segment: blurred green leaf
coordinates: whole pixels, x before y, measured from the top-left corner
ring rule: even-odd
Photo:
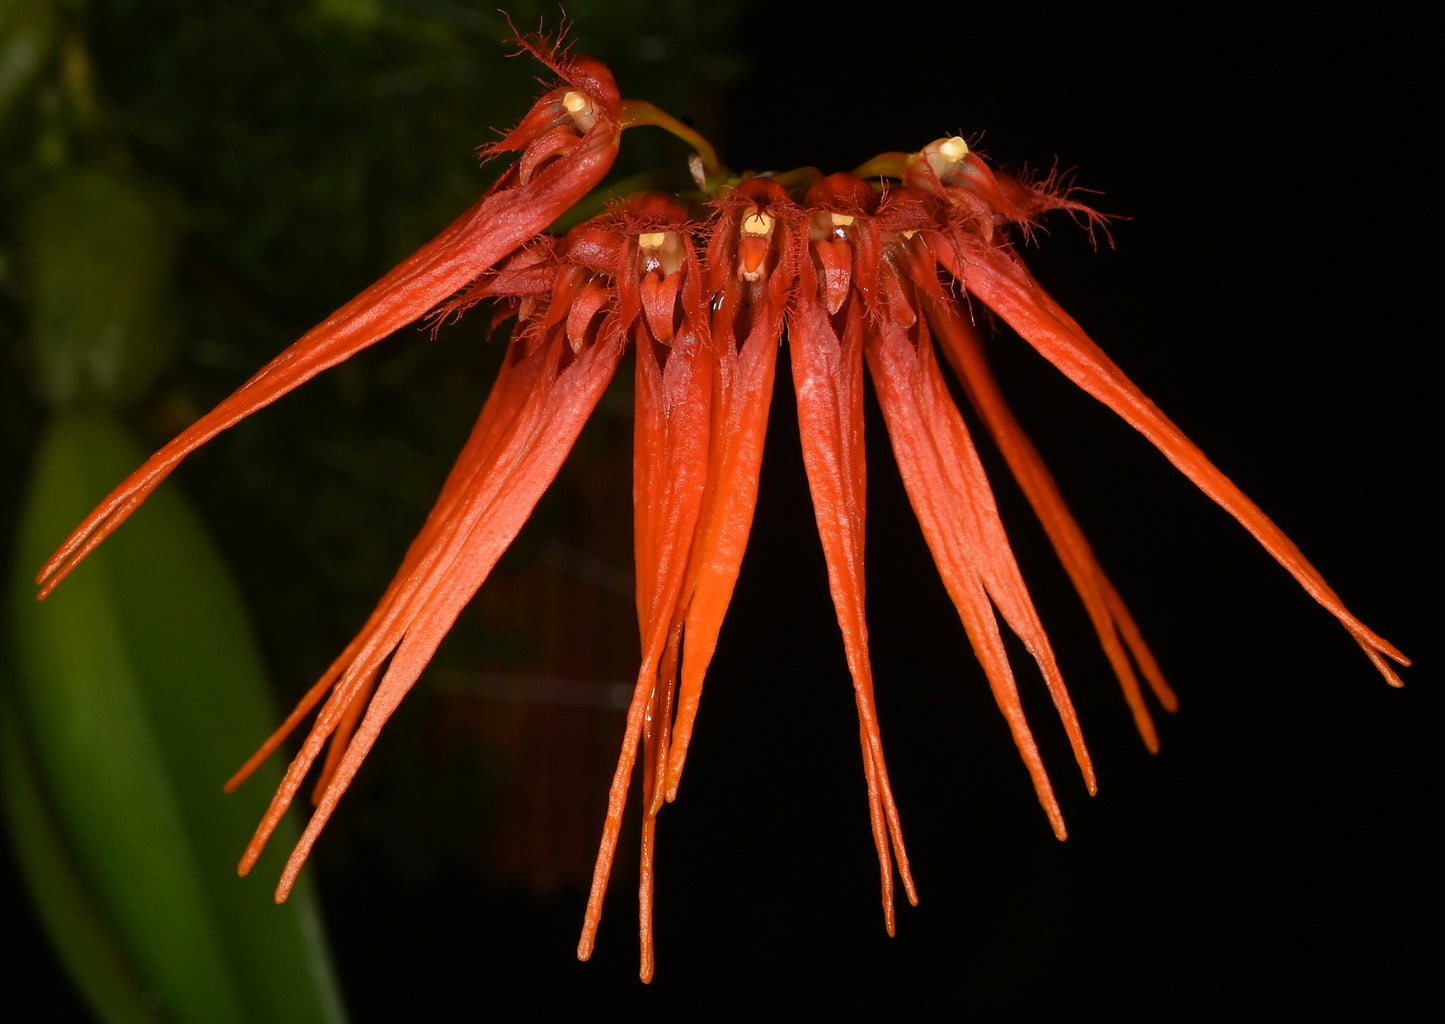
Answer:
[[[40,917],[46,922],[65,967],[88,1002],[106,1024],[158,1024],[158,1019],[145,1004],[142,989],[111,929],[95,905],[48,806],[10,694],[0,690],[0,792],[16,858],[29,882],[29,889]]]
[[[138,185],[103,170],[88,169],[63,171],[29,196],[22,217],[20,248],[28,293],[33,351],[39,391],[55,407],[69,407],[98,399],[110,407],[141,395],[171,356],[173,332],[168,327],[165,304],[172,257],[172,240],[152,200]]]
[[[56,35],[56,19],[50,0],[7,0],[0,8],[0,129],[5,126],[11,110],[18,102],[46,60],[54,44]]]
[[[226,568],[178,491],[164,488],[44,603],[35,602],[31,573],[100,494],[144,458],[113,419],[103,415],[63,414],[54,420],[42,442],[22,517],[10,616],[15,657],[16,719],[35,761],[37,797],[53,810],[55,834],[74,860],[75,875],[142,987],[139,998],[167,1021],[310,1022],[344,1020],[310,889],[297,889],[284,907],[273,906],[268,889],[297,831],[289,825],[252,878],[237,879],[233,867],[269,797],[277,770],[228,798],[219,787],[274,722],[258,657]],[[77,928],[50,915],[74,896],[36,899],[54,940],[75,943]],[[107,1008],[136,1000],[133,992],[105,991]],[[20,836],[25,816],[13,821],[19,846],[44,839]],[[109,986],[126,976],[113,970]]]

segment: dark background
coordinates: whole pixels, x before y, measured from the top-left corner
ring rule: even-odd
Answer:
[[[861,16],[806,4],[753,4],[717,44],[736,63],[679,102],[621,81],[623,90],[705,124],[733,168],[843,167],[960,132],[1002,167],[1067,165],[1116,222],[1099,252],[1065,219],[1025,255],[1036,276],[1131,376],[1311,557],[1354,612],[1418,660],[1402,692],[1387,689],[1344,632],[1254,542],[1129,429],[1003,330],[990,343],[1002,382],[1182,700],[1179,714],[1161,717],[1162,753],[1143,751],[1077,599],[999,459],[988,462],[1015,548],[1077,703],[1099,776],[1099,796],[1087,798],[1022,647],[1013,660],[1072,835],[1055,843],[921,540],[870,403],[869,615],[882,731],[922,903],[899,909],[897,937],[883,934],[852,701],[802,469],[785,361],[780,368],[755,529],[709,682],[681,796],[660,818],[656,981],[636,982],[635,847],[623,846],[593,962],[572,957],[585,894],[577,867],[593,855],[621,714],[497,700],[492,676],[581,677],[593,648],[596,686],[624,684],[631,602],[616,574],[628,574],[627,410],[604,412],[499,574],[500,596],[479,599],[399,715],[312,856],[348,1005],[357,1021],[626,1007],[703,1017],[843,1002],[904,1017],[955,1010],[979,1020],[1069,1012],[1207,1020],[1245,1007],[1298,1011],[1359,1004],[1383,1015],[1436,992],[1425,967],[1441,906],[1427,827],[1438,812],[1438,461],[1433,264],[1417,254],[1431,230],[1430,99],[1417,29],[1389,21],[1286,20],[1200,7],[1128,18],[1078,6],[1061,15],[989,5],[898,6]],[[433,431],[459,446],[466,421],[391,426],[410,406],[385,392],[356,408],[323,392],[257,417],[181,478],[214,523],[251,594],[282,702],[292,700],[362,619],[451,457],[429,453],[392,524],[331,523],[338,551],[379,549],[374,578],[297,587],[245,544],[265,544],[324,499],[227,509],[227,463],[341,481],[323,453],[346,422],[400,432],[398,463]],[[447,334],[410,362],[394,351],[427,343],[402,337],[357,362],[417,387],[477,368],[449,369]],[[355,276],[276,315],[296,335],[390,264],[382,259]],[[562,648],[488,653],[510,603]],[[593,47],[584,35],[576,46],[620,66],[638,37]],[[17,971],[54,973],[35,934]],[[548,595],[526,592],[531,564],[552,566]],[[525,108],[526,85],[511,111],[477,127],[473,145]],[[497,722],[523,723],[512,749],[498,754]],[[302,651],[294,638],[300,607],[317,609]],[[316,66],[298,60],[290,73],[302,95]],[[379,498],[365,488],[349,499],[368,513]],[[480,42],[477,63],[503,59]]]

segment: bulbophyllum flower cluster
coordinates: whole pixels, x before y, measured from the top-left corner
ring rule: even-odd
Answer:
[[[705,141],[648,103],[623,102],[607,68],[535,37],[524,42],[561,80],[490,153],[520,153],[490,192],[440,235],[306,335],[124,481],[74,533],[41,573],[42,597],[129,514],[191,450],[312,376],[430,312],[434,326],[477,303],[491,304],[495,323],[514,322],[503,368],[441,494],[391,584],[359,634],[231,784],[237,783],[319,705],[318,715],[240,865],[247,872],[326,746],[313,815],[277,887],[284,900],[308,852],[384,725],[548,487],[629,349],[635,372],[634,506],[641,663],[612,787],[578,956],[591,953],[631,780],[641,760],[642,825],[640,911],[643,980],[653,974],[652,872],[658,812],[677,795],[708,669],[750,532],[779,347],[788,344],[803,455],[860,720],[860,745],[887,928],[892,933],[895,874],[916,902],[876,713],[864,610],[865,470],[863,438],[864,367],[872,379],[906,490],[934,559],[1057,837],[1066,827],[1018,697],[998,620],[1016,634],[1037,663],[1091,793],[1095,777],[1062,675],[1013,555],[972,438],[940,367],[940,353],[1034,508],[1086,607],[1147,746],[1158,746],[1139,676],[1166,709],[1176,701],[1118,594],[1100,567],[1035,449],[1005,404],[986,360],[974,313],[989,308],[1078,385],[1109,406],[1236,519],[1350,632],[1389,683],[1400,683],[1385,659],[1407,659],[1352,615],[1296,547],[1128,379],[1027,273],[1012,240],[1054,210],[1093,224],[1098,217],[1054,182],[1031,184],[992,169],[957,136],[870,160],[852,173],[730,176]],[[603,181],[628,126],[660,125],[694,144],[695,193],[627,197],[558,237],[546,229]]]

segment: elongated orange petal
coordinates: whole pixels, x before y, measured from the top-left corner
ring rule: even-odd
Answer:
[[[686,208],[660,196],[641,196],[613,210],[607,218],[574,229],[572,253],[594,262],[615,283],[616,323],[633,338],[635,353],[634,499],[636,596],[642,655],[613,783],[578,949],[579,959],[589,958],[594,942],[640,741],[643,758],[643,810],[639,918],[642,981],[650,981],[654,968],[652,922],[656,820],[682,629],[682,594],[706,479],[714,362],[698,260],[691,246]]]
[[[227,792],[235,788],[266,759],[357,662],[366,642],[378,632],[379,626],[400,593],[416,575],[441,532],[451,520],[459,500],[476,477],[477,467],[486,461],[487,453],[496,445],[500,431],[515,418],[541,370],[542,360],[507,358],[473,428],[423,526],[409,546],[401,565],[362,629],[281,724],[225,785]],[[318,781],[318,786],[332,774],[334,758],[328,756],[328,764]],[[359,684],[369,692],[376,679]],[[362,698],[359,693],[350,698],[351,704]]]
[[[1410,660],[1348,611],[1321,575],[1286,535],[1171,422],[1034,281],[1021,264],[1006,251],[990,247],[960,233],[952,237],[955,248],[944,247],[939,256],[957,278],[1078,386],[1104,403],[1157,447],[1185,475],[1234,518],[1299,582],[1306,592],[1340,621],[1391,686],[1401,686],[1401,680],[1385,659],[1407,666]]]
[[[356,701],[374,686],[374,680],[405,629],[397,626],[397,606],[432,579],[442,540],[450,526],[454,530],[458,502],[467,489],[476,487],[478,471],[487,464],[488,454],[497,448],[511,421],[520,419],[544,367],[544,354],[504,365],[477,423],[421,533],[411,545],[402,566],[361,631],[343,653],[344,664],[334,664],[328,674],[335,673],[330,694],[283,780],[240,863],[241,874],[248,872],[321,751],[342,721],[352,715]],[[293,727],[328,679],[324,676],[288,718],[279,735]],[[230,784],[234,785],[263,755],[280,743],[274,734]]]
[[[269,404],[317,374],[419,318],[536,235],[600,181],[612,164],[619,142],[618,97],[606,69],[587,60],[589,73],[595,64],[605,82],[594,73],[586,79],[598,92],[587,96],[590,126],[580,134],[568,98],[582,94],[562,88],[543,97],[520,127],[497,148],[516,149],[541,144],[550,157],[529,176],[511,168],[486,195],[436,237],[285,350],[235,392],[157,452],[100,503],[39,571],[40,597],[46,596],[85,556],[128,517],[189,453],[238,421]],[[558,131],[566,136],[567,146],[559,148]]]
[[[242,861],[242,871],[249,869],[327,738],[346,712],[357,689],[390,658],[361,721],[285,868],[276,895],[284,900],[312,845],[389,716],[418,677],[452,623],[516,535],[556,473],[615,370],[624,342],[617,332],[604,333],[593,346],[572,360],[564,332],[554,332],[542,347],[522,361],[531,372],[503,373],[483,415],[488,431],[475,431],[469,447],[478,458],[471,466],[472,479],[456,495],[455,504],[403,585],[392,593],[389,606],[363,644],[357,660],[341,679],[288,772]]]
[[[1062,815],[1024,714],[990,601],[990,597],[1041,667],[1091,793],[1096,785],[1075,717],[1049,647],[1018,574],[989,489],[962,422],[933,361],[925,325],[919,321],[917,341],[886,319],[868,339],[866,355],[904,484],[933,556],[1027,767],[1057,837],[1066,837]]]
[[[736,583],[753,518],[782,325],[781,306],[769,315],[761,317],[738,351],[730,338],[715,338],[717,362],[713,400],[713,433],[705,498],[689,572],[679,690],[666,771],[664,796],[669,802],[676,798],[705,678]]]
[[[801,236],[796,229],[797,209],[780,186],[764,177],[743,181],[724,201],[723,227],[716,232],[707,252],[709,298],[716,299],[712,315],[712,337],[717,360],[713,401],[713,430],[705,498],[684,593],[686,610],[680,684],[666,772],[665,800],[675,801],[697,713],[706,672],[715,651],[721,626],[735,586],[755,510],[765,434],[785,313],[795,280]],[[751,277],[752,260],[763,250],[744,251],[742,225],[763,209],[773,226],[758,277]]]
[[[1096,781],[1077,719],[1046,634],[1034,608],[1003,527],[981,461],[938,368],[930,338],[925,331],[918,349],[918,366],[926,388],[919,391],[948,482],[973,515],[966,523],[981,578],[991,599],[1039,665],[1091,795],[1096,789]]]
[[[666,720],[672,701],[659,690],[672,688],[673,680],[661,678],[660,667],[675,621],[702,500],[708,462],[713,356],[711,342],[691,323],[675,337],[661,367],[654,340],[639,326],[636,349],[634,488],[639,621],[642,633],[642,661],[627,720],[628,724],[609,796],[608,809],[578,950],[581,960],[591,954],[641,734],[645,749],[643,772],[644,854],[640,884],[641,978],[649,982],[653,969],[651,914],[653,898],[652,856],[657,808],[654,799],[657,773],[666,748]]]
[[[1177,700],[1109,579],[1099,565],[1083,533],[1071,515],[1041,457],[1006,404],[990,369],[978,333],[952,304],[924,298],[923,303],[940,344],[962,382],[968,398],[986,426],[1040,520],[1086,608],[1102,646],[1118,678],[1140,734],[1149,750],[1158,751],[1158,737],[1129,658],[1130,652],[1158,699],[1170,711],[1177,709]]]
[[[866,507],[863,405],[863,340],[865,316],[861,302],[855,299],[847,310],[843,337],[839,339],[820,300],[820,286],[809,261],[804,262],[788,331],[804,464],[828,571],[829,584],[853,682],[874,839],[879,862],[886,931],[891,935],[896,931],[889,838],[910,903],[918,903],[908,864],[899,818],[887,774],[875,704],[864,605],[864,550]]]

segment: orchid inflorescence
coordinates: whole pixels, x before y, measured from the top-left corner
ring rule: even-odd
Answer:
[[[886,926],[892,934],[894,867],[911,902],[916,900],[877,722],[864,612],[865,470],[863,436],[863,366],[870,374],[905,487],[931,552],[1058,838],[1065,823],[1022,709],[997,619],[998,614],[1037,661],[1090,793],[1096,781],[1069,696],[1007,539],[982,465],[937,359],[940,351],[1041,521],[1085,605],[1148,748],[1158,745],[1138,675],[1166,709],[1176,701],[1114,587],[1102,571],[1037,452],[1006,406],[985,357],[973,302],[990,309],[1080,387],[1109,406],[1236,519],[1349,631],[1391,685],[1400,681],[1385,659],[1408,660],[1351,614],[1304,556],[1128,379],[1028,274],[1010,239],[1056,209],[1094,226],[1101,219],[1054,180],[1032,183],[993,170],[958,136],[871,159],[853,172],[731,176],[700,136],[650,104],[623,101],[606,67],[537,35],[521,42],[560,79],[514,130],[484,152],[521,154],[483,198],[434,239],[324,321],[157,453],[99,505],[41,571],[44,597],[194,449],[323,370],[429,313],[431,328],[477,303],[491,302],[495,324],[515,321],[501,372],[433,509],[367,624],[228,787],[238,784],[319,704],[320,712],[239,865],[247,872],[328,743],[311,820],[283,872],[276,899],[285,899],[308,852],[389,717],[547,489],[631,344],[635,362],[634,506],[638,613],[642,651],[578,952],[590,956],[639,749],[643,806],[640,902],[642,978],[652,977],[653,848],[658,811],[676,797],[703,687],[750,531],[779,346],[789,346],[804,462],[853,686]],[[625,127],[659,125],[693,145],[693,192],[626,196],[559,236],[547,228],[587,198],[610,170]]]

